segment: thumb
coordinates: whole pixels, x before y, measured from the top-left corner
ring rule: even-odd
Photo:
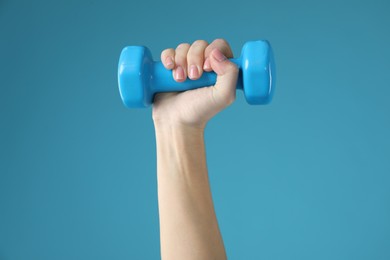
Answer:
[[[214,93],[213,94],[216,103],[225,107],[229,105],[234,102],[236,95],[236,88],[239,69],[233,62],[229,61],[226,57],[221,51],[216,48],[211,52],[210,59],[210,64],[213,71],[217,74],[217,78],[216,83],[213,88]]]

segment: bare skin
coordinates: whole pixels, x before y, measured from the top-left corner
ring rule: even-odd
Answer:
[[[166,49],[161,54],[161,60],[166,68],[172,71],[172,75],[176,81],[181,82],[188,78],[195,80],[199,78],[204,71],[214,71],[217,75],[216,85],[182,92],[156,94],[154,102],[153,115],[157,144],[157,168],[161,250],[161,259],[203,259],[226,259],[226,253],[217,220],[212,199],[207,169],[204,138],[204,130],[208,121],[219,112],[234,102],[235,98],[238,67],[227,59],[233,56],[230,46],[225,40],[218,39],[209,44],[201,39],[191,44],[179,44],[176,49]]]

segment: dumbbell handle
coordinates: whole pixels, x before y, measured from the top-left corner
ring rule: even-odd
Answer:
[[[150,75],[153,75],[151,79],[151,88],[154,93],[163,92],[170,92],[183,91],[198,88],[200,87],[214,85],[216,81],[217,76],[215,72],[203,72],[201,77],[195,80],[186,79],[184,82],[178,82],[174,80],[171,70],[166,69],[162,63],[163,62],[154,62]],[[239,74],[237,82],[237,89],[242,89],[243,85],[241,65],[241,58],[235,59],[228,59],[239,67]]]

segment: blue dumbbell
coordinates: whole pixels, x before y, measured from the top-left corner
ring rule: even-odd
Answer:
[[[192,80],[188,79],[183,82],[177,82],[173,79],[172,72],[166,69],[161,62],[154,62],[150,51],[147,47],[141,46],[128,46],[123,49],[120,56],[118,68],[118,81],[120,93],[123,102],[128,108],[141,107],[147,107],[151,105],[155,93],[164,92],[184,91],[201,87],[213,85],[216,81],[216,74],[213,72],[204,72],[200,78],[196,80]],[[272,49],[268,41],[260,41],[248,41],[243,47],[240,58],[230,60],[236,64],[239,69],[239,76],[237,82],[237,89],[243,90],[248,103],[253,105],[269,103],[272,98],[275,86],[275,67]]]

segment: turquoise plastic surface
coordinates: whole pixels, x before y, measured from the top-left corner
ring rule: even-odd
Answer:
[[[151,105],[153,101],[154,93],[163,92],[183,91],[211,85],[215,84],[217,75],[213,72],[204,72],[200,78],[196,80],[192,80],[188,79],[183,82],[177,82],[173,79],[171,71],[166,69],[161,62],[153,62],[150,50],[144,46],[128,46],[123,49],[120,56],[118,67],[118,81],[120,94],[123,102],[128,108],[147,107]],[[243,46],[240,59],[229,59],[238,66],[240,71],[237,83],[237,89],[243,89],[248,104],[255,105],[266,104],[270,102],[273,96],[275,85],[275,63],[272,49],[268,41],[249,41]]]

